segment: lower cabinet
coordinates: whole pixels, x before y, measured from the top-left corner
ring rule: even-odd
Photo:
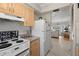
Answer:
[[[32,40],[30,47],[30,56],[40,56],[40,40],[38,39],[33,41]]]
[[[78,56],[79,56],[79,48],[77,46],[75,50],[75,55]]]

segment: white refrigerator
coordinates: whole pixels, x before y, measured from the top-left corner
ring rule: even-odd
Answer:
[[[51,45],[51,31],[50,22],[43,20],[38,20],[36,21],[35,22],[34,28],[33,26],[32,30],[32,34],[33,36],[37,36],[40,37],[40,56],[45,56],[49,50],[50,50],[52,46]]]

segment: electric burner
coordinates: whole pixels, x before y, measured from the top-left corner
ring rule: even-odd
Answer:
[[[11,43],[5,43],[7,44],[2,44],[0,45],[0,49],[6,48],[11,46],[13,44]]]
[[[19,39],[15,38],[17,39],[13,39],[12,41],[17,41]]]
[[[17,40],[16,43],[20,43],[24,41],[22,40]]]
[[[4,44],[8,43],[8,41],[4,41],[0,43],[0,44]]]

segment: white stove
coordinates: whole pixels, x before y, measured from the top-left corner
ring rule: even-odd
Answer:
[[[26,40],[21,38],[19,39],[24,41],[20,43],[16,43],[16,41],[12,41],[8,40],[10,41],[8,42],[13,44],[11,46],[6,48],[0,49],[0,56],[17,56],[21,55],[25,56],[25,55],[29,54],[30,41],[28,40]],[[23,54],[24,53],[26,54]]]
[[[3,31],[3,32],[0,32],[0,56],[20,56],[21,55],[21,56],[25,56],[29,54],[30,41],[22,38],[18,38],[18,31]],[[7,46],[8,44],[10,44],[10,46]],[[3,42],[6,42],[6,43],[3,43]],[[7,41],[7,42],[6,41]]]

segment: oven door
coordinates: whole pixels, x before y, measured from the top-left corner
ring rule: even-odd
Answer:
[[[22,52],[15,56],[29,56],[30,55],[29,50],[30,49],[26,50]]]

